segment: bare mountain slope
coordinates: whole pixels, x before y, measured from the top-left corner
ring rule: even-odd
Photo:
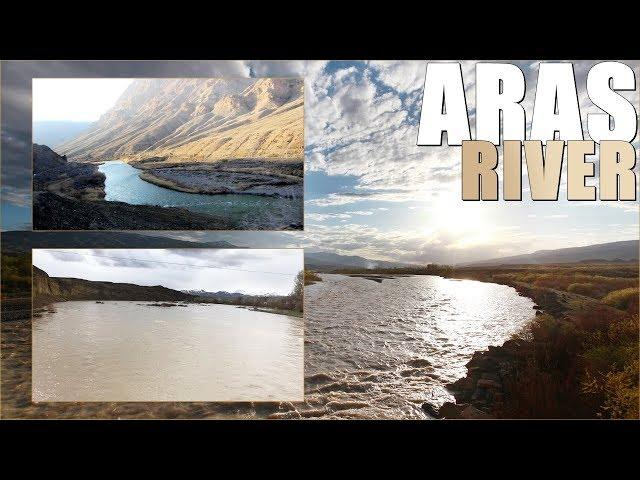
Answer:
[[[237,78],[229,79],[216,78],[212,79],[138,79],[131,84],[112,108],[90,128],[79,136],[60,145],[56,151],[78,161],[89,161],[161,159],[170,162],[211,162],[223,159],[256,158],[269,159],[302,159],[304,146],[303,133],[303,80],[284,78],[247,79]]]

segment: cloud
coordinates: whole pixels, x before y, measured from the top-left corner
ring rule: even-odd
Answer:
[[[228,249],[212,249],[205,251],[199,249],[139,250],[113,249],[70,249],[66,250],[46,250],[52,257],[62,262],[79,263],[113,267],[145,268],[150,269],[158,268],[158,265],[171,265],[170,268],[185,269],[193,267],[255,269],[255,265],[269,261],[276,255],[284,254],[285,258],[288,253],[270,250]]]
[[[369,192],[356,192],[334,193],[327,194],[325,197],[304,201],[306,205],[316,206],[320,207],[337,206],[352,204],[360,202],[379,201],[399,202],[415,200],[415,196],[410,192],[392,191],[388,192],[380,191],[373,191]]]
[[[31,204],[31,98],[32,78],[47,78],[68,77],[89,78],[112,77],[130,78],[139,77],[197,77],[234,76],[248,77],[251,72],[249,65],[241,61],[3,61],[1,67],[2,111],[2,139],[1,143],[2,159],[3,201],[17,205]],[[9,185],[12,189],[10,195],[5,195],[5,189]]]
[[[379,79],[386,85],[399,92],[409,93],[423,88],[426,70],[426,66],[425,62],[419,61],[406,61],[402,62],[396,61],[372,61],[368,63],[378,74]]]
[[[465,261],[496,256],[497,251],[504,255],[534,250],[543,242],[550,248],[572,245],[586,237],[603,242],[625,234],[628,238],[638,238],[630,223],[618,231],[602,228],[603,206],[621,210],[613,215],[639,212],[637,202],[603,202],[591,205],[594,214],[587,219],[571,214],[572,225],[581,221],[581,236],[572,235],[569,228],[551,233],[526,231],[531,218],[543,219],[550,212],[545,205],[528,203],[534,213],[514,213],[501,202],[481,204],[493,235],[482,237],[447,231],[444,225],[435,231],[428,218],[423,225],[407,224],[404,231],[390,226],[375,228],[353,221],[374,217],[354,212],[375,212],[372,202],[409,203],[412,217],[420,215],[431,205],[448,205],[443,199],[460,203],[460,149],[445,147],[418,147],[416,143],[426,61],[405,61],[339,62],[311,61],[57,62],[2,62],[3,111],[2,123],[3,183],[3,200],[22,205],[30,203],[31,77],[237,76],[303,76],[305,80],[305,150],[307,171],[324,173],[329,177],[349,176],[353,181],[346,192],[341,186],[319,198],[309,199],[304,203],[314,211],[306,213],[306,232],[236,232],[210,233],[192,232],[152,233],[157,236],[202,240],[224,240],[239,246],[302,246],[346,253],[358,253],[380,259],[397,257],[409,261]],[[575,62],[575,70],[585,128],[587,113],[600,111],[586,95],[586,75],[593,62]],[[461,62],[464,77],[472,134],[475,129],[475,61]],[[538,61],[518,62],[524,73],[527,84],[527,93],[523,102],[530,123],[537,79]],[[637,105],[638,91],[623,94]],[[332,212],[332,206],[351,209],[343,212]],[[515,226],[520,229],[500,229],[499,225]],[[338,225],[328,226],[330,218],[337,220]]]
[[[374,214],[374,210],[359,210],[357,211],[349,211],[338,213],[318,213],[314,212],[305,214],[305,219],[313,221],[317,221],[321,222],[325,221],[329,219],[339,219],[344,220],[352,218],[354,216],[370,216]],[[378,210],[388,210],[385,208],[381,209],[375,209]]]
[[[67,250],[35,249],[32,262],[51,276],[81,278],[97,281],[110,281],[143,285],[160,285],[176,289],[202,289],[212,291],[244,291],[248,293],[270,293],[286,294],[290,292],[296,275],[303,267],[302,250],[272,249],[167,249],[136,250],[118,249],[79,249]]]

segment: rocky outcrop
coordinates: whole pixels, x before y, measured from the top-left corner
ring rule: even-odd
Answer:
[[[435,416],[439,418],[498,418],[502,416],[504,408],[505,396],[503,388],[503,377],[510,375],[516,365],[531,353],[532,345],[525,340],[510,339],[501,346],[490,346],[486,352],[475,352],[472,358],[467,364],[467,375],[448,386],[456,400],[456,404],[448,402],[441,406]]]
[[[131,162],[132,166],[143,170],[139,175],[141,179],[165,188],[192,193],[215,194],[247,194],[263,196],[294,198],[303,198],[303,163],[298,160],[283,160],[268,162],[250,159],[240,159],[214,163],[168,164],[147,160],[143,162]]]
[[[194,297],[186,293],[160,286],[142,286],[134,284],[94,281],[72,278],[52,277],[34,265],[32,286],[34,306],[41,306],[52,302],[76,300],[93,300],[100,301],[109,300],[132,301],[138,300],[159,302],[192,300]]]
[[[253,158],[266,159],[303,158],[303,80],[292,78],[234,79],[214,78],[210,79],[138,79],[131,84],[111,110],[104,114],[89,130],[72,140],[59,145],[58,150],[75,160],[93,162],[112,160],[138,160],[154,157],[164,158],[170,162],[213,162],[223,159]]]
[[[105,175],[98,171],[97,165],[67,161],[66,156],[61,156],[45,145],[33,144],[33,160],[34,170],[33,181],[34,191],[48,191],[69,198],[89,200],[97,200],[105,197]]]

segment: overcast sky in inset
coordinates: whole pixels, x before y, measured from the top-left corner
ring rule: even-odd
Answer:
[[[33,249],[33,265],[43,270],[51,277],[68,277],[99,281],[106,281],[151,286],[159,285],[178,290],[194,290],[240,292],[251,294],[271,294],[286,295],[292,291],[295,277],[303,267],[303,251],[299,249],[67,249]]]

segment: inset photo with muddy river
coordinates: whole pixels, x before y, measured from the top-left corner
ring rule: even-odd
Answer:
[[[221,249],[175,250],[63,250],[38,249],[33,251],[32,402],[66,402],[255,401],[301,401],[303,393],[302,251],[298,249],[256,250]]]

